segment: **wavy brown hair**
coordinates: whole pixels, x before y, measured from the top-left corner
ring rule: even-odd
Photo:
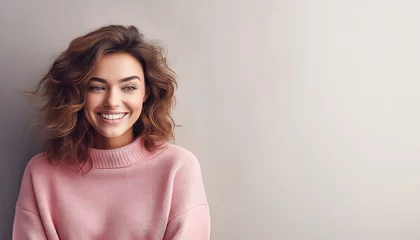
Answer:
[[[151,41],[146,41],[143,34],[134,26],[125,27],[120,25],[110,25],[98,29],[74,39],[65,51],[61,53],[51,66],[48,72],[40,81],[35,90],[31,95],[41,97],[44,103],[41,109],[42,116],[41,121],[46,127],[48,137],[44,146],[44,152],[51,163],[56,162],[77,163],[80,167],[80,171],[88,162],[90,171],[92,164],[89,159],[88,148],[93,145],[95,130],[86,120],[83,111],[87,84],[95,73],[99,62],[105,55],[117,52],[126,52],[132,55],[140,62],[144,72],[147,98],[143,105],[142,113],[133,128],[135,137],[142,137],[146,149],[150,151],[157,149],[162,143],[173,139],[174,121],[169,113],[175,102],[174,92],[177,85],[175,73],[168,67],[165,57],[163,47]]]

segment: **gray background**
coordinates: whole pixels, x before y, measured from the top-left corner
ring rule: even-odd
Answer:
[[[32,110],[36,104],[27,100],[17,90],[31,90],[55,58],[73,38],[106,24],[135,24],[148,38],[160,40],[167,49],[169,63],[179,75],[178,104],[174,112],[176,121],[184,126],[176,131],[177,143],[191,150],[200,160],[212,214],[212,240],[248,239],[336,240],[351,239],[382,240],[420,239],[420,218],[419,107],[419,18],[420,2],[405,0],[311,0],[211,1],[184,0],[170,1],[46,1],[4,1],[0,1],[0,141],[1,200],[0,239],[10,239],[14,209],[23,170],[28,160],[39,151],[42,143],[39,133],[28,130],[33,121]]]

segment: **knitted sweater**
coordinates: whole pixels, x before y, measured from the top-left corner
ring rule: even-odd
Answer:
[[[210,221],[209,210],[199,164],[195,156],[188,151],[178,146],[169,144],[163,149],[151,152],[145,150],[142,139],[138,138],[131,143],[121,148],[106,150],[88,149],[94,166],[85,176],[77,172],[74,166],[67,164],[51,165],[41,153],[30,160],[25,170],[17,203],[13,229],[13,239],[19,240],[32,239],[40,240],[47,239],[51,240],[136,239],[147,240],[164,239],[201,240],[210,238]]]

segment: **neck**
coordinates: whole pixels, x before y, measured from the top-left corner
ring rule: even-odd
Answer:
[[[109,149],[101,149],[89,148],[89,155],[92,164],[92,168],[96,168],[109,169],[127,167],[133,164],[140,162],[145,162],[153,156],[163,150],[153,151],[148,151],[145,147],[142,139],[139,137],[130,143],[124,146],[119,148]]]
[[[99,149],[112,149],[119,148],[125,146],[129,144],[134,141],[134,136],[133,131],[129,131],[118,137],[113,137],[109,138],[102,135],[98,133],[96,135],[94,144],[94,148]]]

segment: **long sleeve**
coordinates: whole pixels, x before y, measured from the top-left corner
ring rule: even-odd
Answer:
[[[168,224],[164,240],[206,240],[210,239],[210,222],[209,209],[207,205],[202,205],[189,210],[178,216],[172,219]]]
[[[193,154],[187,150],[173,144],[155,151],[148,151],[142,147],[141,139],[119,149],[101,150],[91,152],[93,164],[92,169],[86,175],[78,172],[77,166],[63,163],[55,165],[50,163],[45,155],[36,155],[28,164],[23,175],[19,196],[17,200],[12,240],[69,240],[92,239],[109,240],[113,239],[172,240],[210,240],[210,208],[207,200],[199,163]]]
[[[42,223],[38,215],[32,212],[23,209],[16,205],[16,210],[13,227],[13,240],[40,240],[47,239],[43,228]]]
[[[28,240],[32,239],[41,240],[47,239],[40,216],[39,216],[34,189],[30,168],[30,164],[28,164],[23,175],[19,196],[16,205],[14,221],[13,226],[13,240]]]
[[[191,153],[189,153],[187,158],[180,164],[179,168],[174,177],[170,215],[165,234],[164,240],[206,240],[210,239],[210,227],[211,223],[210,219],[209,208],[207,201],[199,163],[195,156]]]

